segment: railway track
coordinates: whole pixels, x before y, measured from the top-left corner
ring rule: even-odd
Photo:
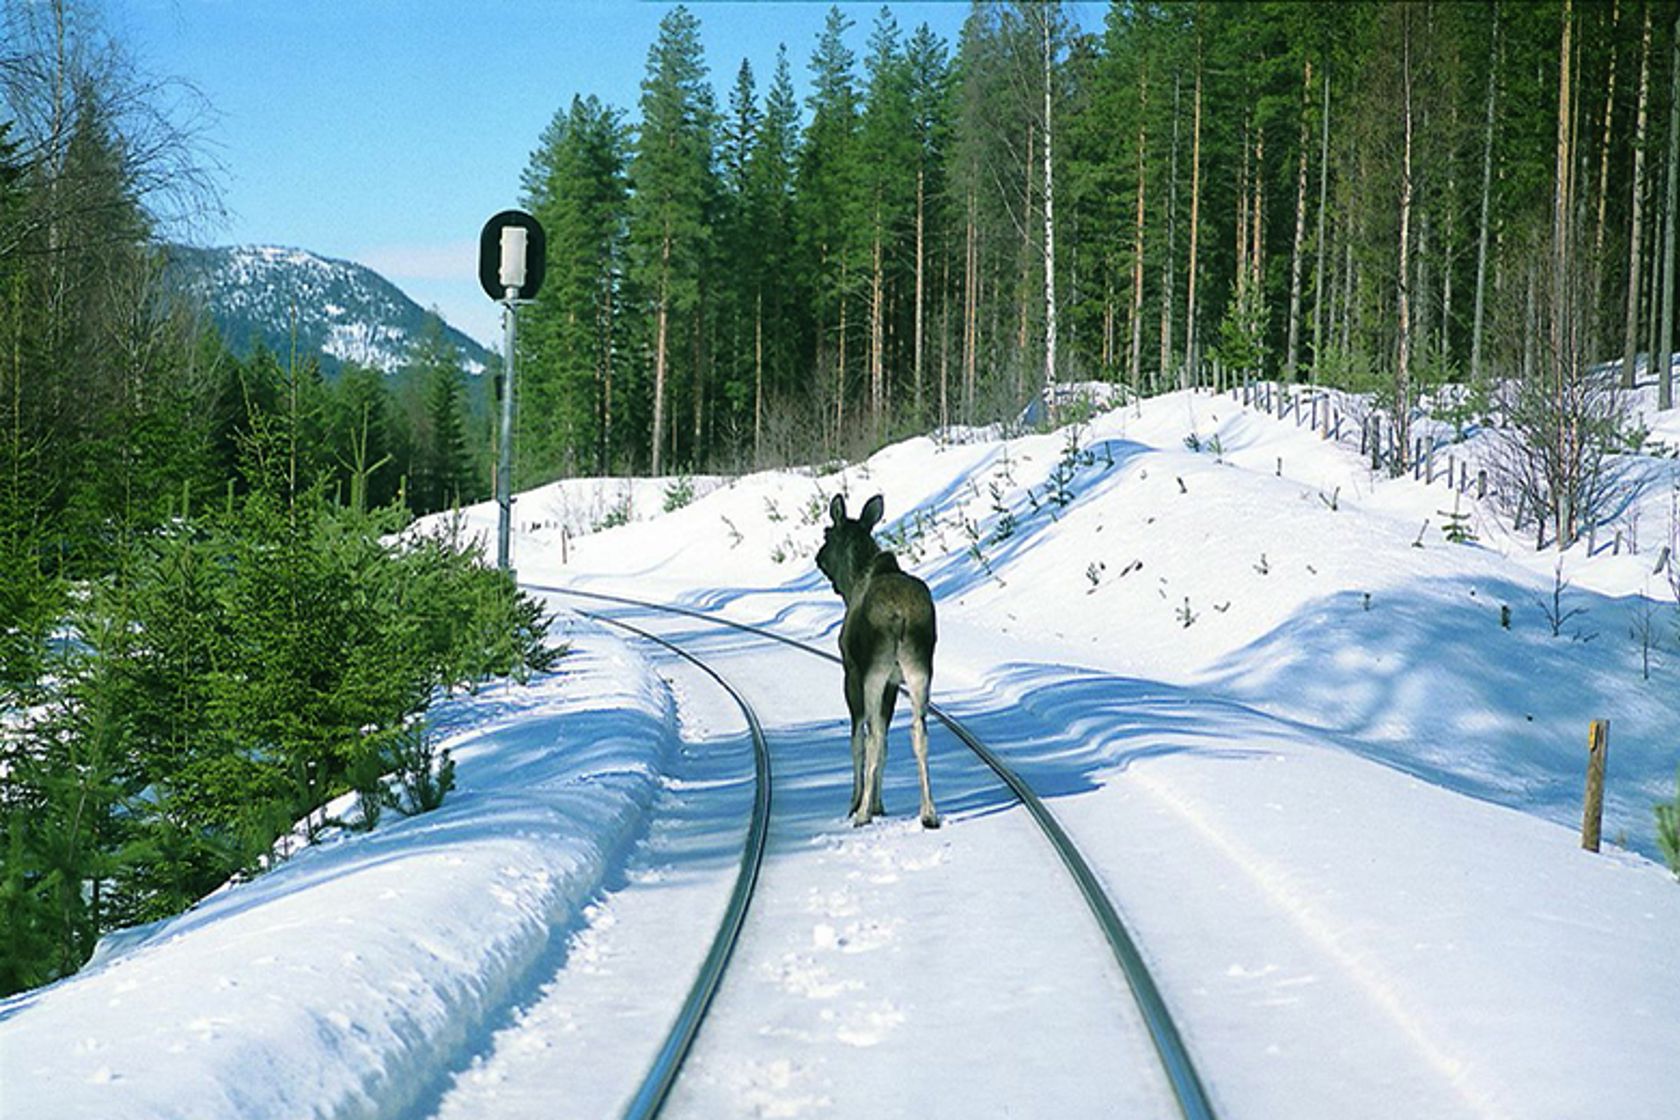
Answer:
[[[1086,859],[1046,805],[1020,776],[960,721],[935,703],[928,710],[985,764],[1023,805],[1074,881],[1127,983],[1178,1107],[1186,1120],[1212,1120],[1215,1114],[1183,1039],[1133,938]],[[759,720],[739,691],[712,667],[674,643],[609,614],[584,610],[580,614],[651,640],[693,664],[725,688],[745,714],[754,740],[758,786],[746,848],[727,912],[696,981],[663,1046],[624,1116],[635,1118],[657,1116],[679,1072],[722,977],[743,923],[763,855],[770,800],[770,771],[768,754]],[[596,591],[526,583],[527,590],[691,618],[771,640],[839,665],[839,656],[767,629],[697,610]]]

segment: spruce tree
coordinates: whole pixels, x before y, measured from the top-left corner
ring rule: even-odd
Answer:
[[[627,449],[623,435],[614,431],[614,418],[623,411],[621,377],[615,379],[615,353],[622,336],[621,290],[625,263],[625,220],[629,197],[627,173],[629,135],[620,112],[591,97],[578,97],[549,124],[524,174],[524,202],[547,230],[547,278],[534,306],[522,313],[520,340],[522,357],[516,475],[534,484],[560,475],[606,471]]]
[[[657,475],[667,467],[679,427],[672,414],[677,357],[690,354],[687,373],[691,402],[702,394],[701,369],[683,343],[697,327],[693,318],[700,310],[700,273],[711,232],[707,206],[713,194],[712,173],[715,107],[700,42],[698,20],[680,4],[661,20],[658,38],[650,49],[640,102],[641,119],[630,172],[635,185],[630,224],[633,273],[652,321],[652,413],[648,439],[650,468]]]

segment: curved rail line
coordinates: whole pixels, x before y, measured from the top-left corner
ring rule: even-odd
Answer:
[[[1048,808],[1024,780],[955,718],[932,702],[928,709],[997,774],[1028,810],[1076,882],[1126,978],[1181,1111],[1187,1120],[1213,1120],[1215,1114],[1199,1075],[1184,1044],[1183,1039],[1136,944],[1085,858]],[[837,655],[765,629],[696,610],[595,591],[525,583],[529,590],[584,598],[681,615],[771,639],[838,664],[842,661]],[[656,639],[700,665],[693,656],[660,639]],[[591,616],[614,622],[607,616]]]
[[[766,846],[771,798],[771,773],[767,743],[757,715],[737,689],[717,671],[687,651],[661,637],[617,618],[580,610],[585,617],[620,628],[663,647],[690,662],[717,682],[733,699],[747,720],[754,750],[755,794],[741,862],[724,916],[695,981],[646,1075],[622,1114],[628,1120],[648,1120],[659,1115],[710,1006],[737,943],[758,878]]]

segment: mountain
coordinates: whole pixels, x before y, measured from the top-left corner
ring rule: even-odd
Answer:
[[[260,342],[280,356],[291,352],[294,312],[299,353],[319,353],[324,371],[332,375],[346,361],[392,373],[401,368],[429,313],[389,281],[365,266],[293,248],[262,246],[197,248],[172,244],[167,250],[174,285],[202,301],[229,346],[244,356]],[[460,351],[463,368],[472,373],[483,373],[491,354],[473,339],[445,324],[445,335]]]

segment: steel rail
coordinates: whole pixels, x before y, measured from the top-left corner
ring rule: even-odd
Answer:
[[[1042,800],[1021,777],[957,719],[932,702],[928,709],[986,764],[1008,786],[1034,819],[1075,881],[1124,975],[1185,1120],[1212,1120],[1216,1115],[1180,1032],[1134,940],[1086,859]],[[766,629],[686,607],[655,603],[598,591],[523,583],[528,590],[580,597],[685,616],[773,640],[840,665],[839,656]]]
[[[754,750],[755,794],[740,865],[725,913],[695,980],[665,1039],[638,1088],[621,1114],[628,1120],[650,1120],[660,1113],[717,991],[742,930],[761,867],[766,846],[771,798],[771,773],[767,743],[758,716],[737,689],[719,673],[697,657],[664,638],[611,616],[580,610],[585,617],[620,628],[659,645],[690,662],[717,682],[733,699],[747,720]]]

